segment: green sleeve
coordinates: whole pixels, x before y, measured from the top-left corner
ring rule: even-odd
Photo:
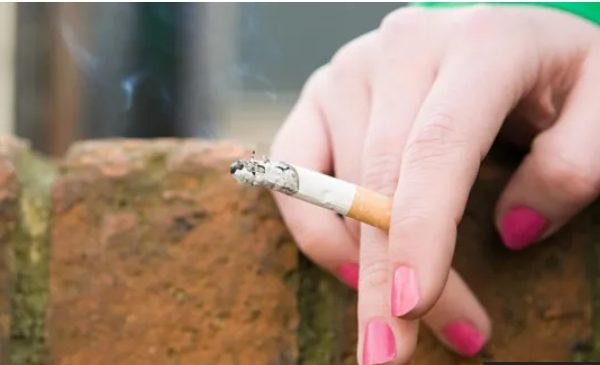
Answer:
[[[563,2],[523,2],[521,3],[488,3],[494,5],[526,5],[543,6],[562,10],[582,17],[600,26],[600,3]],[[432,2],[424,2],[420,3],[415,3],[413,5],[431,7],[440,7],[461,6],[478,4],[474,2],[466,3]]]

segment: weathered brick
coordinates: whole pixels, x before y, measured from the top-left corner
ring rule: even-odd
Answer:
[[[55,174],[55,168],[51,163],[27,149],[21,149],[16,158],[16,169],[19,185],[18,211],[17,230],[13,240],[15,263],[15,283],[11,301],[12,305],[11,311],[12,315],[10,349],[10,365],[36,365],[46,363],[47,356],[45,338],[45,329],[46,309],[48,298],[48,252],[50,217],[50,193]]]
[[[14,268],[13,251],[14,247],[12,243],[15,235],[17,223],[18,211],[17,201],[18,201],[19,186],[16,172],[15,161],[17,155],[24,146],[18,140],[8,137],[2,136],[0,139],[0,365],[4,365],[8,364],[9,353],[8,343],[9,343],[11,320],[11,302],[14,286]]]
[[[500,156],[492,156],[483,167],[471,196],[460,227],[454,264],[488,311],[493,321],[493,335],[488,346],[480,357],[467,361],[446,351],[427,334],[418,352],[415,363],[480,364],[483,358],[498,361],[566,361],[589,356],[593,340],[592,321],[592,302],[587,270],[590,248],[594,239],[590,212],[584,212],[556,235],[534,247],[520,252],[510,251],[502,245],[493,226],[493,216],[496,199],[516,166]]]
[[[47,331],[52,365],[135,364],[295,364],[298,355],[296,331],[298,324],[296,297],[296,281],[297,252],[266,192],[239,187],[228,175],[228,163],[242,154],[243,150],[226,143],[159,141],[116,141],[88,142],[74,146],[66,158],[53,192],[53,213],[51,271],[51,296]]]
[[[51,364],[297,364],[355,364],[354,345],[356,339],[355,294],[304,259],[300,260],[267,192],[241,188],[228,176],[228,163],[242,154],[241,149],[226,143],[162,140],[86,142],[73,147],[64,162],[61,175],[54,186],[51,264],[51,298],[47,328]],[[498,360],[563,360],[586,357],[599,346],[594,343],[592,309],[593,301],[600,302],[598,284],[600,250],[596,244],[600,217],[592,207],[546,243],[522,252],[512,252],[502,247],[492,224],[493,203],[515,166],[493,157],[484,164],[460,226],[455,265],[489,311],[495,325],[492,340],[482,356],[473,360],[462,359],[447,350],[423,328],[414,364],[480,364],[483,357]]]
[[[31,152],[25,142],[10,136],[0,136],[0,364],[22,365],[42,363],[44,355],[44,322],[47,293],[47,272],[45,250],[47,245],[48,207],[48,194],[52,179],[52,170],[45,161]]]
[[[412,364],[481,364],[482,359],[513,361],[549,360],[560,361],[593,357],[594,341],[592,325],[592,299],[588,269],[593,269],[592,278],[600,276],[594,257],[600,258],[598,227],[600,223],[596,207],[581,214],[555,236],[536,247],[520,252],[513,252],[503,247],[493,226],[493,215],[496,198],[515,167],[505,156],[494,155],[485,162],[470,197],[463,220],[460,225],[454,265],[490,313],[494,326],[492,339],[481,356],[471,359],[462,358],[445,349],[425,326],[421,326],[418,349]],[[328,318],[317,324],[302,317],[301,328],[310,345],[301,352],[302,365],[335,364],[355,364],[355,357],[347,355],[354,351],[355,314],[355,301],[346,299],[348,294],[327,275],[317,271],[310,263],[306,265],[300,280],[310,280],[310,284],[301,287],[300,303],[308,307],[317,306],[319,311],[328,313]],[[348,313],[346,319],[339,319],[339,313]],[[332,287],[325,291],[314,288]],[[594,256],[594,247],[598,253]]]

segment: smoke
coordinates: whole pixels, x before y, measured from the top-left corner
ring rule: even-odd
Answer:
[[[85,48],[74,33],[72,26],[67,23],[64,19],[60,19],[59,26],[60,33],[64,43],[70,55],[74,60],[76,65],[82,73],[88,76],[93,76],[98,74],[99,63],[97,58],[89,50]]]
[[[239,5],[211,4],[212,14],[211,27],[199,26],[199,19],[206,19],[207,6],[189,5],[176,11],[164,11],[164,7],[158,7],[150,25],[141,26],[140,6],[133,4],[97,4],[83,6],[81,27],[62,16],[58,24],[64,45],[84,79],[85,105],[82,109],[82,120],[92,136],[125,135],[143,123],[155,123],[165,128],[179,128],[186,135],[216,137],[215,127],[222,115],[222,111],[235,105],[242,98],[262,99],[258,103],[279,103],[281,98],[273,78],[284,56],[278,37],[264,37],[273,30],[264,24],[265,7],[253,4]],[[167,38],[175,25],[181,54],[187,58],[170,63],[171,44],[165,41],[163,30],[167,31]],[[160,59],[148,58],[138,52],[149,49]],[[176,82],[164,75],[176,66]],[[211,66],[200,70],[196,67],[181,67],[186,63]],[[203,47],[193,47],[196,42]],[[195,76],[192,72],[202,71]]]
[[[127,111],[132,108],[136,89],[137,87],[148,75],[147,71],[143,70],[141,71],[135,72],[123,78],[120,84],[122,89],[124,93],[124,110]],[[165,99],[170,100],[166,91],[163,87],[161,90],[161,97]]]
[[[259,92],[262,94],[268,99],[273,102],[278,101],[278,95],[274,84],[268,77],[253,70],[245,63],[239,62],[233,66],[233,74],[234,78],[238,80],[242,85],[247,84],[258,84],[261,91]]]

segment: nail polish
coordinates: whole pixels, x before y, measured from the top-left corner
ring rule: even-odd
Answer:
[[[502,239],[504,243],[508,248],[516,250],[522,249],[530,245],[543,234],[547,227],[547,220],[538,212],[528,207],[520,206],[511,209],[502,219],[500,233]]]
[[[362,365],[369,365],[384,364],[392,360],[396,357],[395,342],[394,334],[388,324],[383,320],[376,319],[370,321],[367,325],[365,333],[363,348],[363,358]]]
[[[354,289],[358,289],[359,267],[356,263],[346,263],[339,266],[336,271],[339,277],[345,284]]]
[[[394,273],[392,286],[391,301],[392,315],[398,317],[402,316],[410,312],[418,303],[420,299],[419,287],[418,284],[415,271],[411,268],[407,266],[399,266]]]
[[[451,346],[460,354],[466,356],[474,356],[480,352],[485,342],[485,338],[469,321],[460,320],[451,323],[444,327],[443,334]]]

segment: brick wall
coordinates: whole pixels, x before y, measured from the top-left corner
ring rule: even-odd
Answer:
[[[6,137],[0,139],[0,365],[157,364],[281,365],[354,364],[355,320],[355,294],[299,256],[267,192],[239,187],[230,177],[227,166],[244,151],[231,143],[182,140],[130,141],[92,141],[74,145],[63,160],[50,162],[30,152],[25,143]],[[513,167],[502,155],[485,162],[461,224],[455,265],[489,310],[495,324],[492,340],[481,358],[468,360],[455,356],[443,348],[423,329],[414,364],[480,364],[483,357],[499,360],[563,360],[595,357],[594,304],[598,294],[596,233],[600,217],[590,208],[543,246],[517,254],[502,248],[491,224],[494,200]]]

